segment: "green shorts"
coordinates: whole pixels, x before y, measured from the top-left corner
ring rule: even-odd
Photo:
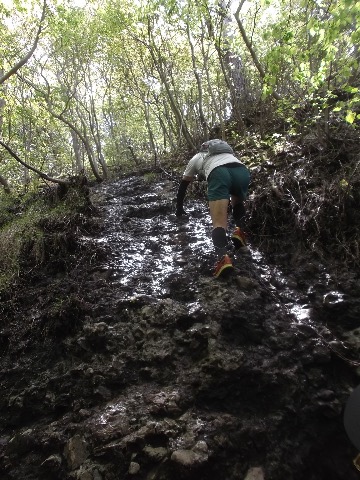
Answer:
[[[238,197],[242,200],[245,200],[247,194],[250,181],[250,173],[246,166],[242,165],[234,168],[227,167],[224,165],[215,168],[208,177],[208,200],[211,201],[223,199],[229,199],[232,194]]]

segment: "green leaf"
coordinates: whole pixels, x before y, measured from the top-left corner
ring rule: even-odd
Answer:
[[[346,189],[348,186],[349,185],[346,179],[341,179],[339,183],[340,183],[340,187],[344,189]]]
[[[289,31],[284,34],[283,39],[286,43],[287,42],[293,38],[294,36],[293,32],[291,31]]]
[[[359,92],[359,88],[350,86],[346,86],[342,89],[344,89],[344,91],[351,93],[355,93]]]
[[[356,113],[352,111],[348,111],[346,116],[345,119],[349,124],[352,124],[356,118]]]

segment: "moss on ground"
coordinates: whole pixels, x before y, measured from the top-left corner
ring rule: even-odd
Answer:
[[[59,255],[66,255],[67,247],[72,243],[69,239],[69,232],[79,224],[79,216],[88,213],[90,206],[87,188],[72,186],[60,195],[55,189],[49,189],[40,193],[25,196],[7,195],[3,194],[0,198],[0,291],[9,287],[22,274],[31,269],[48,261],[50,252]]]

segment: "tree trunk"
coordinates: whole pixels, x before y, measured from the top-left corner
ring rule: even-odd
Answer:
[[[240,19],[240,11],[243,5],[245,0],[241,0],[241,1],[236,11],[235,16],[242,38],[253,60],[254,64],[258,71],[261,79],[265,81],[266,74],[255,52],[243,26],[242,22]],[[281,96],[274,90],[271,95],[277,100],[281,100]]]
[[[162,83],[165,89],[170,106],[173,113],[177,121],[179,131],[184,137],[188,145],[191,149],[195,149],[195,145],[193,139],[188,130],[185,122],[181,112],[178,106],[165,72],[164,69],[163,59],[161,54],[159,50],[156,46],[152,33],[150,22],[149,21],[148,28],[148,33],[150,42],[147,46],[153,61],[154,65],[158,72]]]
[[[61,114],[56,114],[51,108],[48,101],[48,109],[50,114],[64,123],[79,137],[83,144],[90,164],[91,169],[95,177],[98,182],[102,182],[103,178],[99,174],[99,172],[95,160],[93,159],[93,155],[91,147],[88,139],[85,132],[84,134]]]
[[[35,39],[33,44],[28,53],[12,68],[5,74],[0,77],[0,85],[4,83],[4,82],[18,71],[22,66],[26,64],[31,57],[35,51],[37,47],[41,32],[42,32],[43,22],[45,18],[46,4],[46,0],[44,0],[41,18]]]
[[[0,183],[4,188],[4,190],[7,194],[11,193],[11,190],[7,180],[6,179],[6,178],[1,175],[0,176]]]
[[[128,144],[127,147],[129,150],[133,159],[134,159],[136,165],[138,166],[140,165],[140,161],[137,156],[134,150],[134,149],[131,144]]]
[[[216,114],[217,120],[220,124],[221,133],[222,131],[221,137],[224,138],[224,120],[223,111],[220,106],[214,94],[213,87],[210,77],[208,62],[209,59],[208,52],[207,53],[204,46],[204,42],[201,43],[201,48],[204,68],[207,81],[208,91],[210,95],[211,100],[212,104],[212,111],[215,110]],[[211,28],[209,28],[211,38],[214,39]],[[204,29],[205,25],[202,25],[203,30]],[[212,125],[216,122],[212,121]]]
[[[107,122],[111,136],[111,138],[114,144],[115,148],[115,152],[118,157],[120,157],[120,151],[121,151],[119,143],[117,139],[116,130],[115,132],[114,115],[114,108],[112,100],[112,97],[110,89],[107,96],[108,100],[108,111],[107,113],[103,107],[103,113],[104,119],[108,121]]]
[[[3,99],[1,96],[2,95],[5,93],[3,91],[5,87],[1,87],[0,90],[0,136],[2,134],[3,118],[3,110],[5,106],[6,102],[4,97]],[[0,69],[0,77],[2,77],[4,73],[4,69]]]
[[[154,167],[155,165],[156,167],[158,158],[157,157],[157,151],[156,147],[155,140],[151,126],[150,121],[149,104],[150,103],[145,101],[144,104],[144,111],[147,129],[148,131],[150,143],[154,156]]]
[[[92,171],[95,177],[98,182],[102,182],[103,178],[99,175],[98,168],[96,162],[93,157],[93,154],[89,140],[86,135],[86,133],[84,134],[71,122],[64,117],[64,113],[67,109],[67,105],[65,109],[61,114],[57,114],[52,108],[50,96],[50,88],[48,84],[47,88],[47,92],[45,93],[36,85],[25,78],[21,77],[21,79],[37,91],[45,100],[48,111],[53,117],[58,119],[70,128],[80,139],[85,149],[90,165]],[[78,114],[86,132],[86,123],[82,117],[81,112],[77,109]]]
[[[84,168],[82,154],[81,148],[81,144],[77,135],[73,130],[70,130],[71,135],[72,139],[72,143],[74,152],[75,162],[75,171],[78,175]]]
[[[209,131],[208,125],[203,111],[203,92],[202,83],[197,68],[195,53],[194,48],[191,37],[190,30],[189,22],[187,22],[186,27],[187,34],[188,40],[190,47],[193,70],[197,85],[199,99],[198,97],[199,113],[200,121],[202,128],[204,138],[206,141],[209,137],[208,135]]]
[[[109,173],[104,155],[103,154],[99,126],[96,112],[95,105],[93,98],[91,98],[91,112],[89,112],[89,116],[90,126],[94,140],[96,148],[99,163],[102,168],[104,178],[106,181],[109,177]]]

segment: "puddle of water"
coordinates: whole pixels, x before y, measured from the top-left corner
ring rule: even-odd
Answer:
[[[101,414],[99,416],[96,420],[97,425],[107,425],[109,422],[110,417],[121,415],[122,416],[126,416],[127,412],[127,409],[123,402],[120,402],[112,404],[106,406],[105,411]]]
[[[297,321],[297,323],[308,323],[310,322],[311,310],[309,306],[305,305],[293,305],[289,307],[290,312],[296,317]]]
[[[106,267],[113,272],[112,278],[117,280],[121,285],[130,287],[136,283],[136,294],[155,294],[161,296],[166,295],[168,291],[166,280],[170,275],[182,272],[187,263],[185,254],[181,256],[181,262],[178,257],[186,247],[191,248],[192,255],[201,254],[212,249],[212,245],[209,233],[210,227],[208,215],[204,215],[205,219],[200,220],[194,217],[178,220],[172,215],[159,215],[151,218],[127,217],[125,224],[122,220],[126,212],[125,199],[121,202],[119,198],[119,203],[112,203],[107,210],[108,214],[105,224],[109,233],[98,239],[98,243],[111,244],[112,252]],[[113,218],[119,218],[118,228],[114,232],[114,225]],[[196,205],[197,209],[205,207],[202,205]]]
[[[326,305],[331,306],[340,304],[344,302],[344,294],[338,291],[330,291],[323,296],[323,303]]]
[[[308,303],[304,303],[304,299],[302,295],[297,293],[297,291],[290,287],[288,283],[288,279],[284,276],[279,268],[266,265],[266,262],[259,251],[252,250],[252,258],[261,266],[259,271],[261,272],[260,276],[268,282],[275,278],[277,283],[281,285],[281,290],[279,293],[279,298],[286,298],[287,302],[285,305],[287,309],[295,318],[295,324],[302,324],[307,325],[317,331],[317,328],[312,319],[312,307]],[[323,304],[325,305],[332,306],[340,304],[345,301],[343,293],[335,290],[332,290],[323,295]],[[326,272],[321,272],[321,283],[325,288],[331,283],[331,276]],[[308,288],[307,294],[311,294],[315,290],[313,285]],[[277,290],[275,286],[273,290]]]
[[[296,324],[311,324],[311,309],[309,305],[302,302],[300,296],[297,292],[288,285],[288,279],[284,276],[279,268],[267,265],[261,253],[255,249],[251,249],[252,257],[255,262],[260,266],[259,270],[261,278],[267,282],[271,282],[275,277],[277,285],[281,285],[281,292],[279,292],[279,298],[286,298],[287,302],[285,305],[287,309],[296,319]],[[269,284],[271,290],[276,291],[276,286]]]

